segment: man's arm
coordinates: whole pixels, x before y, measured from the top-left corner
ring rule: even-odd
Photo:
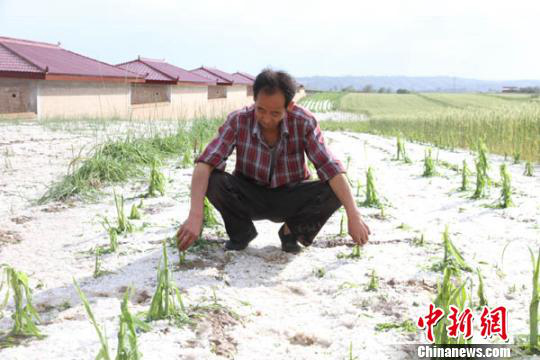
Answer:
[[[367,242],[370,231],[369,227],[363,221],[353,196],[348,182],[345,175],[345,170],[341,162],[336,159],[331,152],[325,145],[323,135],[317,122],[314,118],[306,124],[305,143],[306,154],[316,167],[318,175],[321,181],[328,181],[330,186],[346,210],[348,221],[348,232],[356,243],[363,245]]]
[[[192,175],[191,190],[191,198],[190,211],[187,219],[181,226],[177,233],[177,243],[179,251],[185,251],[198,237],[201,231],[203,219],[204,198],[205,198],[208,186],[209,178],[214,168],[219,166],[224,163],[233,150],[236,145],[236,136],[237,122],[236,112],[232,112],[227,118],[224,124],[220,127],[218,136],[211,141],[199,157],[195,161],[196,165]]]
[[[348,230],[349,234],[357,244],[362,245],[366,244],[371,233],[369,228],[362,219],[360,213],[353,196],[348,182],[344,174],[340,173],[329,180],[329,184],[332,189],[346,210],[348,222]]]
[[[200,233],[203,221],[203,215],[204,199],[207,189],[210,175],[214,168],[212,165],[200,162],[196,164],[193,174],[191,185],[191,199],[190,212],[187,219],[180,228],[177,234],[177,243],[179,251],[185,251],[198,237]]]

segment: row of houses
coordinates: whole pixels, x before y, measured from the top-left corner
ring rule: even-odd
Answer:
[[[150,119],[188,119],[200,116],[218,116],[253,102],[253,88],[254,76],[244,72],[228,73],[214,68],[203,66],[189,71],[162,60],[139,57],[131,61],[113,65],[64,49],[60,45],[5,37],[0,37],[0,118],[29,118],[36,119],[59,118],[96,118]],[[303,87],[299,87],[296,99],[305,95]]]

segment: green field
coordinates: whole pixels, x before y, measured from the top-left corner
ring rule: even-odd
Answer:
[[[513,109],[520,108],[524,105],[540,105],[539,98],[528,95],[465,94],[431,93],[397,94],[370,94],[350,93],[342,97],[338,107],[344,111],[360,112],[375,118],[390,117],[404,117],[439,114],[443,115],[451,110],[465,110],[469,112],[475,112],[484,110],[488,110],[512,108]]]
[[[341,102],[341,98],[346,95],[346,93],[338,92],[324,92],[320,93],[315,93],[309,96],[300,99],[299,104],[314,112],[326,112],[335,110],[339,107]]]
[[[474,149],[480,140],[484,141],[492,153],[511,156],[522,160],[540,161],[540,98],[531,95],[497,94],[462,94],[428,93],[413,94],[317,93],[316,98],[309,96],[303,99],[301,103],[311,104],[312,100],[323,101],[327,99],[333,103],[336,110],[365,114],[369,120],[350,122],[325,121],[321,126],[328,130],[348,130],[390,136],[401,134],[411,141],[430,143],[443,148],[463,148]]]

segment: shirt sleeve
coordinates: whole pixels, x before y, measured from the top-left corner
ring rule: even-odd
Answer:
[[[225,161],[232,152],[236,145],[237,123],[237,118],[236,113],[230,113],[223,125],[219,128],[217,137],[216,137],[209,143],[201,154],[195,159],[194,163],[202,162],[215,167],[225,169]]]
[[[308,158],[315,166],[318,176],[321,181],[328,181],[336,175],[346,172],[342,164],[331,152],[324,142],[324,138],[318,123],[315,118],[313,118],[306,121],[305,134],[305,150]]]

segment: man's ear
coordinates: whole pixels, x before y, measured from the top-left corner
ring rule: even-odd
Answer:
[[[293,101],[291,101],[287,107],[288,112],[289,111],[293,111],[292,110],[295,105],[295,102]]]

